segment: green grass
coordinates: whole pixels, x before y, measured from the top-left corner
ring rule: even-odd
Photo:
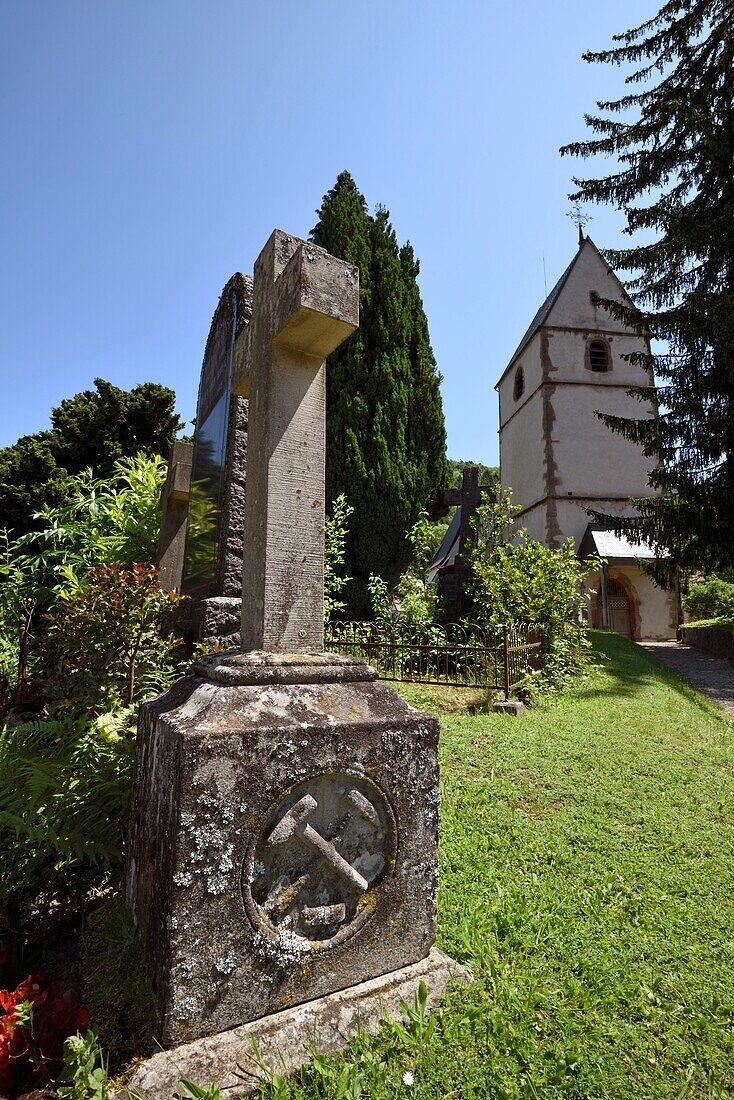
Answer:
[[[734,954],[732,947],[734,860],[734,728],[724,715],[638,647],[612,634],[597,634],[594,643],[600,663],[576,691],[528,712],[522,719],[458,712],[454,692],[450,712],[441,714],[443,807],[438,945],[475,971],[471,988],[453,987],[430,1028],[420,1015],[353,1043],[345,1059],[319,1059],[295,1080],[275,1083],[262,1094],[273,1097],[338,1097],[525,1098],[720,1098],[734,1096]],[[435,706],[440,690],[404,687],[403,694],[416,705]],[[412,1087],[402,1082],[408,1070],[415,1077]]]

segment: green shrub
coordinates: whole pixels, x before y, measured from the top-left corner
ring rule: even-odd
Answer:
[[[699,583],[695,583],[691,585],[687,594],[683,596],[682,602],[685,610],[691,615],[694,620],[720,618],[734,618],[734,583],[728,582],[714,574]]]
[[[54,612],[58,600],[71,598],[85,586],[90,570],[101,565],[114,563],[131,568],[135,562],[154,562],[159,529],[160,488],[166,467],[162,460],[140,455],[115,464],[113,477],[107,480],[95,478],[89,470],[66,480],[63,503],[53,507],[47,506],[34,516],[43,528],[11,541],[5,531],[0,531],[0,678],[7,677],[11,689],[17,684],[20,660],[20,644],[22,633],[31,645],[27,656],[29,676],[36,675],[37,644],[45,630],[42,612]]]
[[[427,513],[422,511],[417,521],[408,533],[407,540],[412,549],[413,563],[401,576],[392,591],[382,577],[371,575],[368,584],[375,623],[383,627],[392,625],[411,626],[424,626],[433,622],[437,608],[437,590],[435,586],[426,584],[425,575],[435,551],[435,525],[429,523]]]
[[[127,820],[134,753],[135,713],[130,709],[93,717],[70,716],[62,720],[40,720],[0,731],[0,846],[3,852],[3,872],[0,878],[0,908],[20,919],[41,895],[48,899],[76,888],[82,890],[116,881],[122,864],[123,839]]]
[[[81,889],[116,881],[120,871],[134,757],[136,703],[142,696],[162,690],[176,673],[176,642],[159,634],[160,619],[171,599],[158,588],[156,570],[141,566],[104,565],[90,569],[86,583],[57,601],[38,659],[45,671],[46,707],[42,718],[0,732],[0,840],[4,853],[0,905],[21,912],[42,895],[52,897],[66,885]]]
[[[43,529],[17,539],[13,545],[14,558],[27,577],[28,583],[48,588],[55,596],[69,596],[83,584],[90,569],[99,565],[113,563],[131,567],[136,562],[154,563],[160,527],[160,492],[167,465],[162,460],[141,455],[116,462],[112,479],[97,479],[89,469],[68,480],[65,502],[54,507],[45,507],[34,517],[43,523]]]
[[[91,567],[84,582],[58,601],[54,613],[47,616],[48,627],[41,647],[41,662],[46,674],[45,689],[56,709],[59,705],[94,714],[120,706],[128,706],[140,698],[160,692],[170,681],[175,671],[179,641],[163,632],[162,621],[177,597],[158,588],[158,570],[137,563],[128,568],[115,564]]]
[[[472,609],[469,618],[499,635],[502,626],[518,627],[537,625],[542,630],[544,675],[547,681],[557,681],[578,668],[587,644],[580,620],[586,598],[582,589],[583,577],[600,566],[597,561],[580,561],[576,556],[573,539],[567,539],[559,549],[551,549],[530,537],[525,529],[514,529],[514,522],[521,509],[512,504],[511,490],[501,491],[495,502],[484,505],[477,510],[474,522],[476,539],[470,551],[472,568],[470,587]]]
[[[341,598],[341,593],[351,578],[343,575],[346,541],[349,520],[355,510],[348,503],[345,496],[341,494],[333,501],[331,511],[325,518],[324,541],[324,622],[328,623],[335,614],[344,610],[346,604]]]

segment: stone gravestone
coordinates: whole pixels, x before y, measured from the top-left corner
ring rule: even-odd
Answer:
[[[293,1067],[306,1059],[309,1042],[327,1051],[342,1043],[358,1018],[368,1024],[415,990],[422,977],[436,996],[456,968],[432,946],[435,938],[439,809],[436,719],[412,709],[361,660],[323,653],[324,359],[357,325],[358,271],[311,245],[276,230],[256,262],[252,322],[235,380],[237,391],[248,393],[253,417],[246,515],[242,636],[249,649],[207,656],[165,694],[141,708],[126,886],[153,989],[163,1045],[180,1045],[172,1058],[161,1052],[136,1072],[132,1082],[152,1097],[171,1096],[179,1074],[243,1093],[258,1086],[254,1075],[247,1087],[231,1072],[236,1064],[257,1075],[250,1042]]]
[[[252,278],[236,272],[224,286],[211,324],[204,355],[198,395],[196,423],[187,498],[180,493],[174,501],[164,488],[162,503],[162,533],[175,526],[175,538],[168,537],[165,546],[158,546],[162,586],[190,597],[177,606],[173,621],[180,634],[194,642],[207,642],[221,638],[232,645],[239,643],[245,493],[248,435],[248,398],[232,391],[235,362],[246,336],[252,313]],[[173,482],[178,465],[179,482],[181,457],[173,453],[169,462],[168,482]],[[181,507],[185,507],[186,522],[180,524]]]

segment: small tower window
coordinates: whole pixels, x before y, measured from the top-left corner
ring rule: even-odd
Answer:
[[[519,366],[515,372],[513,392],[514,400],[518,401],[523,394],[525,389],[524,374],[523,367]]]
[[[598,341],[592,341],[589,345],[589,366],[592,372],[607,372],[610,368],[610,358],[608,344]]]

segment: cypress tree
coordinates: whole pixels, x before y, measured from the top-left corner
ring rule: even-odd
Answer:
[[[333,501],[343,492],[353,509],[346,549],[346,571],[353,579],[347,592],[347,613],[358,618],[370,614],[366,583],[371,574],[378,574],[391,584],[410,559],[410,545],[405,537],[421,511],[436,500],[447,481],[446,436],[436,363],[430,344],[428,326],[417,282],[419,266],[409,243],[400,248],[386,209],[378,207],[373,217],[349,172],[343,172],[323,200],[310,239],[334,255],[360,267],[360,328],[329,358],[327,372],[326,501]]]
[[[639,519],[602,518],[612,528],[666,549],[671,557],[657,562],[654,573],[660,581],[670,580],[672,568],[711,570],[734,566],[734,8],[730,0],[669,0],[651,20],[615,38],[613,49],[583,55],[588,62],[632,65],[626,81],[633,91],[618,100],[597,103],[599,114],[585,118],[595,137],[565,146],[560,152],[584,158],[600,154],[616,156],[618,171],[604,178],[574,179],[579,191],[570,198],[615,204],[625,212],[627,234],[644,233],[643,244],[604,253],[614,269],[631,273],[626,283],[635,307],[601,301],[614,316],[667,345],[666,354],[629,357],[650,370],[651,386],[632,391],[640,398],[659,402],[659,420],[601,417],[609,426],[642,445],[659,463],[651,481],[664,495],[639,503]],[[660,384],[652,386],[653,370]]]

